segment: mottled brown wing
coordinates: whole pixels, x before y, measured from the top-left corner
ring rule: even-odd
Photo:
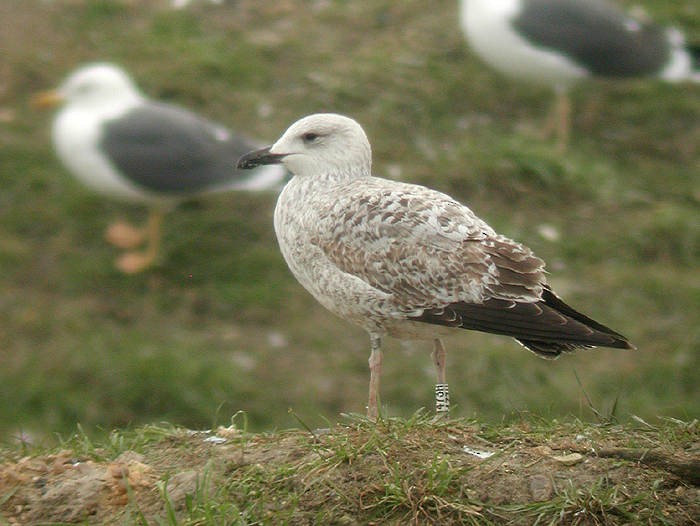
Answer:
[[[467,208],[444,194],[420,186],[382,181],[372,185],[364,180],[350,191],[346,189],[342,194],[355,196],[352,201],[327,203],[319,214],[321,224],[317,225],[313,241],[339,269],[362,279],[376,288],[395,296],[398,304],[405,306],[407,312],[423,308],[437,308],[457,302],[480,303],[492,298],[530,302],[539,300],[545,282],[544,263],[527,248],[497,234]]]

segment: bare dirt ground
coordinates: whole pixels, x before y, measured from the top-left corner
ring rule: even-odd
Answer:
[[[278,521],[299,524],[313,523],[321,516],[325,523],[348,524],[384,523],[447,524],[530,524],[538,521],[545,524],[697,524],[700,513],[700,443],[696,429],[681,440],[661,440],[655,433],[632,433],[616,427],[561,426],[542,431],[525,424],[492,431],[475,424],[455,423],[409,426],[389,421],[375,425],[366,423],[312,433],[299,430],[267,435],[250,435],[229,427],[213,433],[171,429],[156,431],[158,437],[109,459],[108,451],[97,448],[84,455],[72,448],[49,454],[11,459],[0,466],[0,518],[11,524],[83,523],[96,524],[151,523],[159,518],[169,517],[169,523],[204,524],[206,519],[193,520],[197,508],[216,508],[224,500],[237,506],[228,509],[225,524]]]

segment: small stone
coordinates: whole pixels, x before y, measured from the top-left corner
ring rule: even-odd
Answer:
[[[571,454],[559,456],[552,456],[551,458],[561,464],[568,466],[572,466],[582,461],[584,457],[578,453],[571,453]]]

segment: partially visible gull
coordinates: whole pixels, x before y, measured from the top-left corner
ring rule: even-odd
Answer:
[[[295,122],[273,146],[248,153],[239,160],[240,169],[281,162],[293,175],[278,198],[274,216],[274,226],[282,254],[295,277],[322,305],[337,315],[364,328],[369,333],[371,350],[368,417],[377,418],[382,357],[381,340],[385,336],[434,340],[433,360],[437,371],[436,394],[447,395],[445,351],[439,336],[449,328],[463,328],[510,336],[541,357],[552,358],[577,349],[598,346],[628,349],[634,348],[625,337],[569,307],[551,289],[545,279],[544,263],[528,248],[497,233],[469,209],[447,195],[425,187],[371,176],[371,146],[359,123],[338,114],[315,114]],[[445,399],[437,401],[437,409],[446,409]]]
[[[57,155],[72,174],[90,188],[108,197],[149,205],[150,213],[147,225],[139,229],[122,222],[111,225],[106,234],[108,241],[127,251],[117,261],[117,267],[125,273],[134,273],[146,269],[156,261],[159,254],[161,226],[164,212],[183,199],[214,191],[233,190],[266,190],[280,187],[286,173],[282,166],[267,167],[248,173],[236,169],[236,158],[257,145],[182,108],[145,98],[122,68],[106,63],[96,63],[79,68],[56,90],[36,96],[35,104],[44,106],[63,103],[53,122],[52,138]],[[144,242],[147,246],[143,252],[134,250]]]
[[[590,77],[627,78],[644,77],[658,78],[670,82],[691,81],[700,82],[697,50],[686,47],[683,35],[676,29],[664,29],[647,20],[630,16],[603,0],[460,0],[460,21],[462,30],[475,53],[496,70],[515,79],[550,86],[555,92],[556,98],[549,131],[556,131],[559,147],[563,149],[568,141],[571,109],[567,90],[579,80]]]

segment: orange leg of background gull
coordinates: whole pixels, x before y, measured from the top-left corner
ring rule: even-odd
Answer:
[[[371,354],[369,360],[370,375],[369,396],[367,410],[367,417],[372,420],[377,420],[379,414],[380,392],[380,384],[382,363],[381,338],[377,336],[370,336]]]
[[[133,274],[143,271],[155,263],[159,254],[161,238],[161,229],[163,218],[163,211],[156,209],[151,209],[145,228],[134,227],[124,222],[118,222],[110,225],[106,233],[107,240],[115,246],[128,250],[115,261],[118,269],[127,274]],[[146,247],[143,252],[132,250],[146,242]]]

